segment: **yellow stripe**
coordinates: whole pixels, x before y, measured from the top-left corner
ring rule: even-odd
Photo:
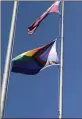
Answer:
[[[40,48],[35,48],[37,49],[31,50],[25,53],[25,56],[33,56],[39,49]]]

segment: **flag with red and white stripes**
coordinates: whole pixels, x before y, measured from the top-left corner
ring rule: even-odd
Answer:
[[[44,13],[31,24],[28,28],[28,34],[30,34],[31,35],[37,28],[40,24],[43,19],[47,16],[50,14],[48,13],[56,13],[60,14],[59,10],[59,6],[60,0],[57,1],[48,8]]]

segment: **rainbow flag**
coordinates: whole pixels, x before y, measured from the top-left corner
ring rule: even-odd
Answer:
[[[17,73],[27,74],[30,75],[34,75],[41,71],[43,69],[49,66],[54,65],[59,63],[59,59],[56,51],[56,40],[53,41],[46,45],[32,50],[25,52],[19,55],[12,60],[12,67],[11,71]]]

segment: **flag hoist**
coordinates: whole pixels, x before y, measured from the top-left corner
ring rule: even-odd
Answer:
[[[16,19],[18,4],[18,2],[19,1],[15,0],[14,3],[13,11],[11,25],[9,37],[9,41],[8,45],[7,50],[6,58],[4,71],[2,84],[1,95],[1,119],[4,118],[5,105],[7,96],[8,85],[10,72],[11,61],[12,57],[13,45],[14,41],[14,37],[15,33],[14,35],[15,31],[15,27]]]

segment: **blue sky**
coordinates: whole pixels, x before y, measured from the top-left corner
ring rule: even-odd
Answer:
[[[5,111],[5,116],[6,118],[11,117],[15,117],[15,118],[19,117],[23,118],[27,117],[28,118],[57,118],[58,116],[58,92],[59,74],[59,70],[58,66],[54,66],[47,68],[38,74],[33,76],[26,75],[22,74],[18,74],[11,72],[9,82],[8,93]],[[81,15],[82,7],[82,2],[65,2],[64,19],[64,59],[63,80],[63,117],[72,118],[76,117],[81,119],[82,115],[82,52],[81,54],[82,46],[82,13]],[[24,2],[20,1],[19,4],[17,17],[16,28],[14,43],[13,56],[13,58],[21,53],[25,52],[26,51],[46,44],[50,42],[56,38],[58,36],[59,32],[59,15],[55,14],[50,14],[40,25],[34,34],[30,36],[27,33],[27,29],[29,25],[47,9],[53,2],[38,2],[40,1],[34,2]],[[2,18],[1,16],[2,24],[2,56],[2,73],[3,75],[5,59],[7,49],[8,41],[9,34],[11,21],[13,6],[13,2],[4,1],[3,3],[2,1]]]

